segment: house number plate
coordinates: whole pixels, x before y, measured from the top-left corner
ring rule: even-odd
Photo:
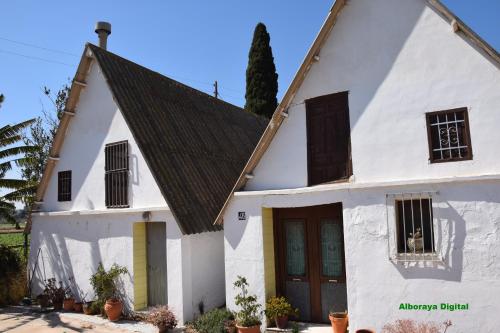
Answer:
[[[246,219],[246,212],[238,212],[238,220],[241,221],[245,221]]]

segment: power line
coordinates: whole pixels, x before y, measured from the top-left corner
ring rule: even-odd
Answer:
[[[14,40],[2,37],[0,37],[0,40],[2,40],[21,45],[25,46],[39,49],[55,53],[58,53],[76,57],[78,57],[78,55],[68,52],[60,50],[49,48],[44,47],[28,43]]]
[[[25,58],[35,60],[42,61],[55,64],[63,65],[71,67],[73,67],[75,66],[67,63],[66,63],[48,59],[32,56],[27,55],[15,52],[4,50],[0,49],[0,52],[3,53],[9,54]]]

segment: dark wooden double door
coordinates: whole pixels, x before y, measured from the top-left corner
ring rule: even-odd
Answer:
[[[294,307],[298,308],[300,312],[298,320],[309,322],[328,322],[328,311],[342,311],[347,310],[347,299],[342,214],[342,204],[336,204],[296,208],[274,209],[274,221],[277,258],[276,262],[278,294],[286,297]]]

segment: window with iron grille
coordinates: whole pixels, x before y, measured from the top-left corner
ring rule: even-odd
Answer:
[[[64,171],[58,172],[58,201],[71,201],[71,188],[72,176],[72,172],[73,171],[69,170],[68,171]]]
[[[440,229],[435,227],[438,220],[435,216],[434,209],[440,205],[436,200],[438,192],[434,191],[427,191],[425,192],[411,192],[386,194],[386,201],[387,215],[388,247],[389,259],[398,262],[442,261],[441,252],[436,244],[440,244],[436,238],[436,234]]]
[[[128,202],[128,173],[129,169],[128,146],[128,141],[123,141],[114,143],[105,145],[105,203],[108,208],[122,208],[129,207]]]
[[[467,160],[472,159],[472,149],[471,144],[467,108],[460,108],[451,110],[428,113],[426,115],[427,121],[428,139],[430,159],[431,163],[441,162]]]
[[[415,254],[434,253],[434,237],[432,209],[432,198],[420,198],[415,199],[401,200],[396,200],[397,239],[397,251],[401,254]]]

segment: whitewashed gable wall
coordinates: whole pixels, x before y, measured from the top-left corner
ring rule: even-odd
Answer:
[[[500,132],[496,126],[500,121],[500,71],[498,65],[480,53],[461,35],[453,32],[452,27],[423,0],[348,0],[320,53],[320,60],[312,66],[290,107],[289,114],[254,172],[254,178],[247,183],[246,190],[293,188],[307,186],[307,153],[305,99],[343,91],[349,91],[349,99],[353,169],[355,182],[369,182],[436,178],[500,173],[500,156],[491,149],[500,144]],[[425,113],[467,106],[469,114],[472,145],[474,157],[472,161],[430,164],[429,159]]]
[[[129,146],[129,163],[130,167],[129,180],[129,203],[131,208],[154,207],[163,207],[167,205],[143,157],[123,116],[113,98],[99,65],[94,60],[87,78],[87,86],[81,95],[75,115],[71,122],[60,153],[60,159],[57,163],[44,198],[43,211],[70,211],[106,209],[105,204],[104,163],[105,163],[104,150],[106,144],[123,140],[128,140]],[[57,177],[58,171],[72,170],[72,202],[57,202]]]

